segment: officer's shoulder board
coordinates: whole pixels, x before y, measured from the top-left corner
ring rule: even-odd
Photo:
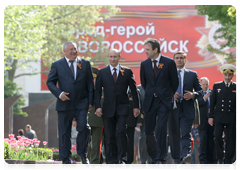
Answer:
[[[215,82],[215,84],[219,84],[223,82],[224,81],[218,81],[220,82]]]
[[[233,83],[233,84],[238,86],[238,83],[234,82]]]

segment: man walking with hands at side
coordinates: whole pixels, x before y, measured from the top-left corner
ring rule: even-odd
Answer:
[[[165,161],[165,157],[167,150],[166,148],[167,128],[168,115],[173,106],[172,104],[174,93],[176,92],[178,85],[178,77],[176,65],[173,60],[160,54],[160,45],[157,39],[147,38],[144,43],[145,47],[145,51],[148,59],[142,62],[141,63],[140,72],[141,84],[145,92],[143,104],[143,109],[145,113],[144,117],[145,125],[145,129],[147,148],[149,156],[152,158],[152,163],[161,164]],[[156,117],[158,117],[156,132],[156,138],[155,135]]]
[[[77,124],[77,129],[78,133],[77,140],[77,154],[81,157],[83,165],[88,163],[87,156],[87,152],[88,142],[90,134],[90,128],[88,124],[87,119],[88,110],[93,107],[94,99],[94,85],[91,67],[89,61],[81,58],[77,57],[77,45],[72,42],[66,42],[63,47],[63,51],[66,56],[61,59],[52,63],[51,69],[49,73],[47,81],[47,85],[52,94],[57,98],[56,109],[58,113],[58,123],[59,145],[59,152],[60,158],[64,164],[71,164],[71,130],[73,117],[75,117]],[[56,85],[58,82],[58,86]]]
[[[130,87],[133,99],[133,111],[135,118],[140,114],[139,105],[139,100],[136,87],[136,84],[132,70],[129,68],[119,65],[119,61],[121,56],[119,51],[115,49],[111,49],[108,54],[109,66],[106,67],[99,70],[97,76],[96,80],[95,101],[96,114],[100,117],[103,116],[103,120],[105,137],[107,142],[106,150],[107,164],[121,164],[124,156],[125,151],[124,146],[126,146],[127,139],[126,134],[126,127],[127,119],[129,112],[129,99],[127,93],[128,86]],[[102,87],[104,92],[104,100],[101,108],[100,102],[102,94]]]

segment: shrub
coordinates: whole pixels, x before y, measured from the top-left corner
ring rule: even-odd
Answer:
[[[9,143],[4,141],[4,159],[10,159],[10,147]]]

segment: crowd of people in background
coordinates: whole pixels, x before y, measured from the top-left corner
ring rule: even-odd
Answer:
[[[196,72],[185,67],[187,55],[184,51],[179,51],[174,54],[172,59],[161,54],[159,41],[149,37],[144,43],[147,59],[141,62],[140,69],[141,84],[136,86],[132,70],[119,64],[121,53],[115,49],[110,49],[108,54],[109,66],[99,69],[90,66],[90,62],[77,56],[77,45],[72,42],[64,43],[63,50],[65,57],[53,63],[48,76],[47,85],[49,89],[57,99],[56,109],[58,114],[59,154],[63,164],[71,164],[71,145],[74,141],[77,146],[77,153],[81,158],[83,164],[98,164],[106,162],[108,164],[130,164],[134,163],[149,164],[162,164],[171,163],[180,164],[193,163],[210,164],[221,163],[232,164],[236,158],[236,83],[231,80],[236,73],[236,67],[230,64],[225,64],[220,67],[220,71],[223,75],[223,81],[214,83],[213,89],[209,89],[209,81],[207,77],[199,78]]]

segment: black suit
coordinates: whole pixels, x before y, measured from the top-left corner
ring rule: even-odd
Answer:
[[[143,104],[143,109],[145,113],[144,118],[145,124],[146,140],[148,153],[154,162],[165,162],[166,148],[167,126],[167,122],[169,113],[172,108],[172,102],[173,96],[177,89],[178,85],[178,76],[175,61],[167,57],[161,55],[157,71],[154,77],[154,73],[151,59],[148,59],[142,62],[141,63],[140,72],[141,84],[144,90],[145,90],[145,94]],[[155,136],[156,116],[158,117],[156,138]]]
[[[210,113],[209,118],[214,118],[215,130],[214,132],[216,148],[217,154],[217,159],[222,160],[224,156],[223,142],[222,135],[224,126],[226,126],[226,137],[225,158],[225,162],[226,164],[230,164],[232,163],[235,151],[236,141],[236,83],[232,82],[231,83],[230,87],[226,87],[224,80],[223,82],[219,82],[214,84],[211,97],[210,100],[211,100],[210,107]]]
[[[81,65],[81,69],[78,65],[77,68],[76,79],[74,79],[74,76],[70,69],[65,57],[61,59],[52,63],[51,69],[48,76],[47,85],[52,94],[57,98],[56,111],[58,111],[58,123],[59,145],[59,151],[60,159],[65,163],[71,163],[70,156],[71,158],[71,134],[72,120],[75,116],[77,123],[77,129],[78,133],[77,140],[77,152],[79,156],[83,157],[87,157],[87,146],[90,133],[90,128],[87,122],[87,118],[88,108],[90,104],[93,105],[94,99],[94,86],[92,72],[90,62],[84,59],[77,57],[77,63]],[[69,93],[68,98],[69,96],[70,100],[62,101],[59,97],[62,91]],[[58,82],[58,88],[56,85]]]
[[[173,109],[170,115],[169,116],[169,137],[171,152],[172,157],[175,161],[175,163],[179,163],[181,159],[189,154],[190,154],[191,148],[190,146],[191,142],[191,129],[193,121],[195,117],[195,114],[194,101],[193,99],[187,100],[183,99],[181,102],[177,102],[177,108]],[[198,91],[202,90],[198,77],[196,72],[186,69],[184,69],[183,86],[183,93],[185,93],[185,90],[189,91],[194,93],[194,98],[195,99],[199,97],[199,95]],[[194,88],[195,92],[193,92],[193,90]],[[180,135],[181,133],[181,137],[180,139]]]
[[[104,91],[104,99],[102,107],[103,118],[105,137],[107,142],[106,151],[107,163],[111,164],[116,162],[121,161],[124,155],[124,148],[126,140],[126,128],[127,118],[129,114],[129,99],[127,93],[128,86],[130,87],[133,98],[133,102],[134,108],[139,108],[139,103],[138,96],[136,88],[136,84],[134,78],[132,70],[129,68],[118,65],[120,66],[119,74],[115,83],[109,66],[99,70],[97,76],[96,80],[95,103],[95,109],[101,108],[100,101],[102,93],[102,87]]]
[[[209,115],[208,116],[210,105],[209,100],[210,102],[210,97],[205,101],[203,97],[205,95],[203,90],[202,90],[199,92],[200,96],[197,100],[198,100],[199,109],[200,113],[200,125],[198,126],[198,130],[200,139],[199,154],[199,160],[201,164],[211,164],[216,163],[216,153],[214,141],[214,136],[213,134],[214,130],[214,126],[210,126],[208,123],[208,119]],[[209,88],[210,95],[212,95],[211,91]]]

